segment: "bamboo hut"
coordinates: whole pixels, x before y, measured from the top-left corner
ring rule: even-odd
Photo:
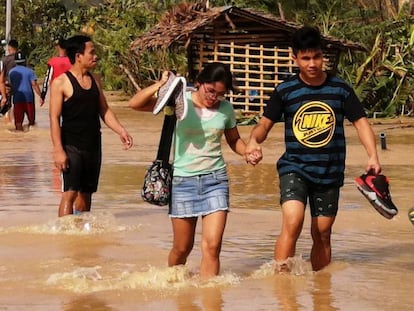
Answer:
[[[250,9],[243,9],[231,6],[208,8],[202,3],[182,3],[166,13],[154,27],[134,40],[130,49],[138,59],[143,51],[162,49],[172,49],[178,46],[184,47],[187,54],[187,79],[192,82],[206,63],[218,61],[228,64],[235,78],[235,84],[238,90],[227,94],[235,109],[241,110],[245,114],[261,114],[266,102],[275,86],[296,72],[296,66],[292,60],[290,44],[292,33],[303,26],[268,14]],[[325,36],[324,39],[326,60],[325,65],[327,71],[335,71],[338,63],[341,52],[351,50],[363,50],[363,47],[355,43],[331,37]]]

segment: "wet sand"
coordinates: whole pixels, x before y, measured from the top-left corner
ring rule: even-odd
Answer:
[[[408,221],[407,212],[412,205],[414,134],[413,119],[371,120],[377,137],[382,133],[386,133],[387,149],[378,148],[384,173],[390,177],[393,199],[400,213],[389,221],[376,212],[355,188],[353,178],[363,172],[366,156],[353,128],[347,124],[348,156],[345,182],[340,200],[340,211],[333,231],[333,263],[321,272],[311,273],[308,262],[311,241],[308,215],[298,244],[293,275],[273,275],[272,262],[274,242],[279,232],[281,222],[275,161],[283,151],[283,132],[281,124],[276,124],[264,145],[264,161],[255,167],[247,166],[241,158],[224,147],[231,183],[231,210],[222,248],[222,275],[207,282],[198,281],[197,272],[200,256],[198,227],[195,247],[185,267],[167,268],[166,261],[172,238],[170,222],[165,208],[152,206],[143,202],[139,195],[145,168],[155,158],[163,116],[131,111],[117,93],[107,93],[108,100],[122,122],[134,137],[135,145],[132,150],[124,151],[118,137],[103,126],[103,163],[99,189],[93,200],[92,213],[78,217],[70,216],[58,219],[57,210],[60,194],[58,173],[53,169],[47,112],[47,107],[37,107],[37,126],[23,134],[10,131],[13,126],[0,120],[1,144],[0,191],[0,308],[6,310],[293,310],[411,310],[413,301],[411,286],[414,275],[414,226]],[[247,139],[252,126],[242,126],[239,132]]]

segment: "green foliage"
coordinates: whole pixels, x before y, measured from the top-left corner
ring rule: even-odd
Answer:
[[[399,20],[385,21],[379,25],[375,41],[368,56],[357,70],[357,75],[355,81],[359,88],[368,89],[372,90],[369,96],[363,97],[363,102],[370,113],[377,111],[383,112],[387,115],[404,114],[407,106],[412,105],[413,100],[414,78],[414,57],[413,53],[414,45],[411,38],[414,36],[414,18],[409,16],[400,15]]]
[[[87,16],[83,13],[88,11],[84,10],[85,6],[79,12],[69,11],[57,0],[34,0],[30,1],[18,0],[14,0],[12,10],[12,26],[11,37],[18,40],[21,49],[28,57],[28,62],[33,65],[37,74],[44,74],[46,70],[46,65],[47,59],[55,54],[55,43],[59,38],[68,36],[80,31],[80,27],[87,21]],[[5,12],[5,4],[1,4],[0,7]],[[4,31],[1,37],[5,37]]]
[[[92,9],[91,16],[85,30],[92,35],[100,60],[97,70],[101,73],[105,88],[109,90],[126,89],[128,84],[125,78],[125,75],[119,67],[122,63],[122,59],[128,58],[130,45],[137,34],[137,29],[145,29],[147,16],[146,4],[141,1],[129,1],[107,0],[101,5]]]
[[[134,64],[137,69],[134,73],[137,73],[136,79],[138,84],[144,87],[152,83],[160,78],[163,71],[168,70],[175,70],[178,74],[184,75],[187,71],[187,65],[186,54],[183,48],[177,48],[173,50],[159,49],[161,50],[143,52],[140,56],[139,63],[136,63],[136,59],[134,59]],[[132,64],[130,59],[128,64]]]
[[[161,72],[166,69],[174,69],[183,74],[187,71],[186,54],[183,47],[172,50],[147,51],[142,54],[138,64],[136,58],[130,53],[130,45],[135,38],[155,25],[164,12],[183,0],[105,0],[92,2],[85,0],[64,1],[72,4],[69,8],[57,0],[13,0],[12,38],[17,39],[39,77],[45,73],[47,60],[55,54],[55,41],[61,37],[66,37],[83,32],[91,35],[95,43],[100,60],[97,71],[101,74],[105,89],[112,90],[121,89],[130,91],[134,89],[120,65],[126,65],[140,86],[146,86],[149,82],[159,78]],[[366,47],[367,53],[343,53],[338,69],[341,76],[354,85],[356,91],[369,113],[381,111],[391,115],[398,113],[409,103],[413,103],[414,75],[414,17],[408,14],[407,6],[400,9],[398,15],[387,12],[384,6],[370,5],[368,9],[364,9],[359,6],[360,1],[346,0],[210,0],[210,6],[236,5],[241,8],[253,8],[266,11],[276,16],[281,16],[280,7],[286,19],[305,24],[318,26],[324,34],[358,42]],[[0,5],[0,20],[5,20],[5,0]],[[3,27],[0,31],[0,37],[5,38]]]

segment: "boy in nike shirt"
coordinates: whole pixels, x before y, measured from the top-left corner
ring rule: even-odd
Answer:
[[[343,185],[345,164],[345,139],[343,122],[346,117],[355,127],[361,142],[365,148],[368,156],[368,161],[365,169],[379,175],[381,168],[377,153],[374,134],[369,124],[361,104],[351,87],[340,78],[323,71],[323,40],[318,30],[311,27],[303,27],[294,34],[292,42],[293,57],[299,69],[299,73],[276,87],[258,124],[253,128],[246,150],[246,160],[249,161],[249,155],[260,150],[260,145],[266,138],[274,123],[283,120],[285,124],[285,141],[286,151],[276,164],[280,180],[280,200],[282,211],[282,226],[280,235],[275,245],[275,256],[278,272],[290,271],[287,259],[295,255],[296,243],[302,230],[307,202],[309,202],[312,219],[311,224],[311,233],[313,242],[310,258],[313,270],[318,271],[331,263],[331,233],[338,209],[339,189]]]

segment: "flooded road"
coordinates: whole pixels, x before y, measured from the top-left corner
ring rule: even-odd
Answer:
[[[279,233],[281,218],[275,162],[283,151],[283,125],[276,124],[264,146],[264,161],[256,167],[247,166],[242,159],[224,147],[231,185],[231,208],[222,249],[222,275],[202,283],[197,277],[200,258],[200,226],[194,249],[185,267],[167,268],[167,257],[172,239],[171,227],[166,208],[151,206],[140,199],[140,191],[145,170],[156,154],[162,117],[133,111],[110,94],[108,98],[119,118],[134,138],[135,144],[132,150],[124,151],[118,137],[107,128],[103,126],[103,163],[99,189],[93,198],[92,212],[81,216],[57,217],[57,208],[60,198],[60,183],[57,171],[53,168],[47,112],[47,107],[37,107],[37,125],[23,134],[10,131],[13,126],[0,120],[0,222],[0,310],[155,310],[178,311],[224,310],[412,310],[414,299],[412,287],[414,276],[414,226],[408,221],[407,212],[413,205],[414,153],[414,130],[409,120],[374,125],[375,134],[386,132],[387,150],[379,150],[384,173],[390,177],[393,200],[399,209],[399,214],[391,220],[385,219],[374,210],[356,189],[352,180],[363,172],[366,156],[351,126],[347,126],[348,150],[346,177],[340,200],[340,209],[332,235],[333,263],[319,273],[311,273],[308,261],[311,244],[309,218],[307,214],[302,235],[298,242],[293,274],[289,275],[274,275],[272,262],[274,243]],[[242,137],[247,138],[252,127],[240,127]]]

